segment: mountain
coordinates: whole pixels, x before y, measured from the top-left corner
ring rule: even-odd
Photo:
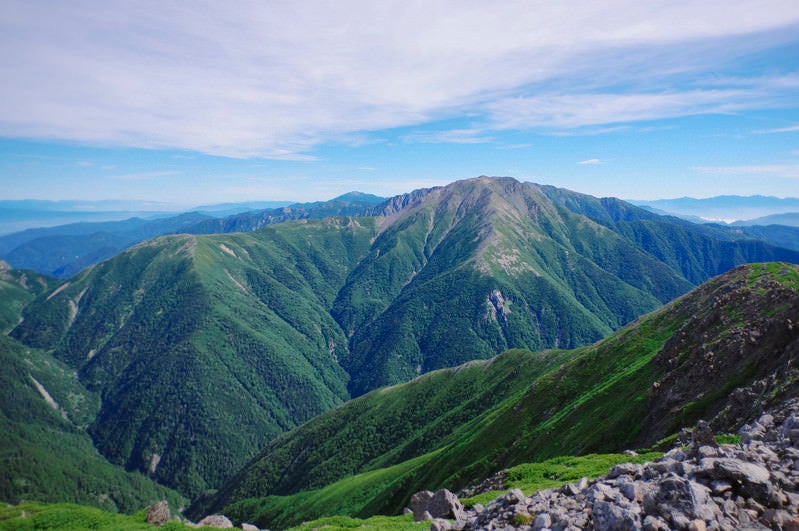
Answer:
[[[0,331],[4,335],[20,323],[23,309],[38,296],[56,286],[58,282],[54,279],[29,271],[14,270],[8,263],[0,260],[0,302]]]
[[[146,241],[49,288],[24,307],[23,320],[9,335],[29,347],[45,350],[77,372],[81,384],[101,398],[101,406],[87,426],[99,452],[113,463],[139,471],[192,497],[218,486],[272,439],[323,412],[379,387],[404,382],[425,373],[518,348],[536,350],[572,348],[598,341],[641,315],[690,290],[694,285],[744,262],[763,260],[799,261],[799,252],[777,248],[759,240],[656,215],[619,200],[601,199],[506,178],[481,177],[399,196],[370,207],[369,216],[338,217],[273,224],[254,232],[211,235],[173,235]]]
[[[270,224],[299,219],[317,219],[334,215],[365,215],[374,205],[384,202],[384,198],[358,192],[351,192],[329,201],[284,206],[281,202],[270,202],[212,205],[190,212],[154,220],[135,218],[119,221],[75,223],[46,228],[30,229],[0,237],[0,259],[4,259],[18,269],[28,269],[59,278],[68,278],[85,268],[106,259],[135,244],[157,236],[179,233],[201,234],[252,231]],[[264,211],[263,205],[273,205]]]
[[[799,212],[785,212],[787,213],[774,214],[744,221],[737,221],[731,225],[735,226],[759,226],[780,225],[794,227],[799,227]]]
[[[196,505],[193,511],[220,510],[240,520],[277,528],[328,514],[370,515],[399,513],[415,491],[445,487],[455,489],[475,483],[502,468],[552,457],[646,447],[705,417],[717,431],[732,430],[799,391],[799,265],[770,263],[741,266],[712,280],[666,306],[643,317],[599,343],[569,351],[509,351],[493,359],[435,371],[398,386],[377,390],[324,414],[272,442],[212,498]]]
[[[168,499],[175,510],[186,503],[178,493],[159,485],[140,474],[128,472],[111,464],[98,453],[85,429],[99,408],[99,399],[79,382],[73,369],[42,351],[25,346],[4,334],[18,324],[24,308],[36,298],[57,285],[56,280],[28,271],[16,271],[0,262],[0,327],[4,333],[0,337],[0,411],[0,464],[0,499],[13,503],[28,500],[78,503],[95,506],[111,511],[131,512],[141,509],[154,499]]]
[[[72,369],[43,352],[28,348],[3,335],[0,339],[0,359],[3,369],[0,373],[0,431],[3,435],[0,445],[0,499],[12,503],[29,500],[78,503],[102,508],[109,511],[131,513],[145,507],[154,500],[167,499],[175,510],[186,504],[179,494],[140,475],[111,464],[98,453],[84,428],[93,416],[99,404],[97,396],[89,392],[78,382]]]
[[[385,201],[385,198],[359,192],[351,192],[328,201],[324,201],[308,203],[298,203],[283,207],[250,212],[246,212],[219,219],[211,219],[199,222],[185,231],[194,234],[211,234],[237,232],[250,232],[272,224],[301,219],[319,219],[332,216],[359,216],[364,215],[373,207]]]
[[[27,310],[25,320],[11,335],[24,343],[54,351],[54,355],[79,371],[80,380],[102,397],[102,406],[89,429],[99,450],[114,463],[143,472],[192,496],[218,483],[268,439],[347,399],[347,376],[335,359],[344,356],[347,341],[327,310],[338,286],[375,233],[373,220],[361,225],[345,220],[330,220],[313,225],[299,224],[259,234],[216,237],[172,236],[141,244],[80,274],[38,302],[39,308]]]
[[[674,215],[702,219],[706,221],[724,221],[729,222],[747,220],[778,214],[799,212],[799,198],[788,197],[784,198],[757,195],[747,196],[725,195],[707,198],[696,198],[686,197],[671,199],[645,200],[630,200],[629,202],[638,206],[647,206]]]
[[[188,213],[161,219],[151,220],[136,218],[119,221],[97,222],[83,222],[48,228],[30,229],[0,237],[0,256],[18,269],[28,269],[59,278],[67,278],[77,273],[84,268],[109,258],[134,244],[160,235],[181,232],[207,218],[207,216],[196,213]]]
[[[22,231],[30,228],[49,227],[78,222],[101,222],[122,220],[134,217],[153,218],[166,217],[174,215],[175,205],[147,201],[125,200],[87,201],[70,200],[58,201],[36,200],[0,200],[0,235]]]

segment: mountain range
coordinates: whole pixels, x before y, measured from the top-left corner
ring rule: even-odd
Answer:
[[[640,200],[630,200],[633,204],[647,208],[661,214],[669,214],[688,218],[692,221],[703,222],[735,222],[739,225],[765,225],[778,223],[795,225],[796,217],[799,212],[799,198],[788,197],[782,198],[767,196],[746,196],[722,195],[717,197],[701,198],[684,197],[672,199]],[[774,219],[770,216],[784,215],[786,216]]]
[[[41,409],[60,418],[99,452],[95,457],[171,488],[192,499],[221,486],[220,494],[195,507],[229,507],[244,516],[262,510],[262,503],[241,501],[266,495],[312,496],[350,474],[369,473],[369,478],[397,478],[387,495],[382,482],[357,513],[396,510],[409,489],[427,485],[462,485],[498,468],[530,459],[647,444],[708,411],[716,413],[733,389],[745,387],[771,366],[747,354],[747,364],[731,363],[701,397],[682,371],[703,371],[698,358],[748,343],[751,323],[761,336],[774,337],[767,327],[794,317],[798,252],[728,229],[655,214],[628,203],[510,179],[481,177],[389,198],[346,198],[342,205],[321,204],[306,208],[299,219],[275,223],[259,214],[247,214],[232,226],[249,232],[171,235],[143,241],[64,280],[4,269],[2,320],[8,336],[2,350],[16,360],[16,379],[32,400],[47,391],[60,408]],[[8,482],[4,498],[18,500],[22,474],[16,444],[3,449],[5,463],[21,480]],[[748,262],[785,262],[774,266],[741,268],[654,314],[648,314],[716,276]],[[648,403],[657,382],[678,393]],[[308,211],[341,214],[361,199],[357,214],[314,218]],[[49,380],[24,367],[56,367]],[[711,335],[682,334],[690,322]],[[739,327],[730,346],[713,343]],[[588,427],[599,419],[608,427],[599,434]],[[284,522],[276,516],[257,513],[261,521]],[[3,412],[18,406],[7,396]],[[781,392],[792,390],[788,375]],[[625,418],[643,419],[637,428]]]

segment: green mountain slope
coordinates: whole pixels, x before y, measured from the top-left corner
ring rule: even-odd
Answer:
[[[347,375],[335,360],[346,350],[346,340],[327,310],[339,284],[365,249],[374,230],[372,221],[329,220],[250,235],[210,237],[175,236],[143,244],[72,279],[39,305],[12,334],[27,344],[53,350],[55,356],[78,369],[82,382],[102,396],[102,406],[89,429],[99,450],[113,462],[142,472],[193,495],[224,479],[272,437],[347,399]]]
[[[168,499],[175,510],[184,504],[180,495],[136,473],[130,473],[107,462],[97,451],[83,428],[94,417],[100,401],[78,382],[73,370],[42,352],[28,348],[5,336],[0,336],[0,359],[3,369],[0,373],[0,434],[0,498],[7,502],[18,503],[23,500],[78,503],[128,513],[141,509],[155,500]]]
[[[6,263],[0,260],[0,331],[5,334],[18,325],[21,321],[23,309],[39,295],[49,290],[58,284],[57,280],[29,271],[14,270]]]
[[[550,353],[508,352],[490,361],[434,372],[399,386],[378,390],[318,417],[276,440],[213,497],[193,510],[222,510],[239,518],[278,528],[322,515],[312,508],[357,516],[399,512],[414,491],[444,487],[454,489],[476,481],[501,468],[557,456],[618,450],[649,445],[702,417],[711,419],[717,429],[732,429],[767,406],[799,392],[799,330],[793,325],[799,318],[799,266],[775,263],[743,266],[708,283],[594,345],[573,350]]]

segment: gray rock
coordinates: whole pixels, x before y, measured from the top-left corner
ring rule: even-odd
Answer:
[[[593,517],[596,528],[611,531],[624,531],[632,529],[638,529],[642,527],[639,513],[633,510],[625,508],[607,501],[596,501],[593,507]]]
[[[751,497],[759,501],[768,501],[774,486],[770,481],[770,475],[767,469],[757,464],[729,458],[718,459],[714,463],[714,476],[718,479],[727,480],[737,486],[742,495]]]
[[[541,513],[536,516],[533,522],[533,529],[537,531],[544,529],[552,528],[552,520],[551,516],[547,513]]]
[[[714,436],[715,435],[710,426],[705,420],[699,420],[695,429],[693,430],[691,439],[693,448],[696,449],[702,446],[717,446]]]
[[[252,524],[246,523],[242,523],[240,528],[244,531],[260,531],[260,528]]]
[[[425,513],[429,514],[431,518],[439,518],[461,520],[465,520],[466,514],[462,504],[456,495],[446,489],[442,489],[434,493],[430,491],[424,491],[416,493],[411,497],[410,504],[410,508],[413,512],[415,522],[426,520]]]
[[[198,528],[199,527],[230,528],[234,528],[233,524],[226,516],[217,514],[213,514],[205,517],[197,523]]]
[[[160,501],[148,506],[146,514],[146,520],[149,525],[162,526],[170,520],[171,516],[170,510],[167,501]]]

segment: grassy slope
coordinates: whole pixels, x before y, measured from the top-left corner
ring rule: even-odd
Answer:
[[[374,425],[387,403],[401,409],[406,393],[424,395],[445,402],[451,389],[437,387],[435,378],[459,378],[453,371],[436,372],[411,383],[373,393],[311,421],[302,428],[279,439],[222,491],[217,503],[239,518],[252,519],[259,514],[261,525],[289,523],[276,498],[242,499],[267,494],[288,494],[301,485],[318,486],[339,477],[339,481],[316,491],[296,493],[294,501],[312,509],[304,518],[322,515],[327,506],[351,515],[389,514],[399,512],[413,492],[445,486],[456,489],[499,469],[530,461],[538,461],[558,456],[619,450],[640,441],[657,439],[668,434],[683,417],[681,408],[670,414],[672,422],[654,423],[647,419],[653,385],[661,379],[684,379],[688,364],[669,372],[660,360],[680,345],[679,339],[704,331],[720,332],[726,323],[720,322],[718,331],[696,317],[712,299],[733,289],[737,297],[726,301],[731,309],[742,303],[752,310],[752,326],[762,327],[771,322],[783,322],[797,311],[799,267],[786,264],[742,267],[623,329],[601,343],[560,354],[570,360],[523,379],[525,389],[504,395],[459,425],[449,427],[452,433],[427,446],[410,444],[421,433],[425,433],[430,419],[425,411],[415,412],[416,403],[397,416],[418,429],[405,437],[404,441],[381,457],[362,458],[360,468],[349,453],[369,433],[380,433]],[[701,415],[726,400],[727,394],[707,393],[712,399],[698,405],[688,394],[679,405]],[[511,366],[524,373],[527,363],[541,363],[541,356],[516,351]],[[483,379],[505,366],[502,355],[489,365],[480,366]],[[333,434],[346,426],[346,437],[332,439],[332,449],[321,430]],[[793,339],[786,337],[768,355],[778,356]],[[292,448],[304,448],[298,463],[291,462]],[[772,309],[775,296],[789,302]],[[726,384],[724,378],[714,382],[721,390]],[[339,458],[348,464],[343,468],[335,468]],[[291,476],[291,485],[280,481]]]

